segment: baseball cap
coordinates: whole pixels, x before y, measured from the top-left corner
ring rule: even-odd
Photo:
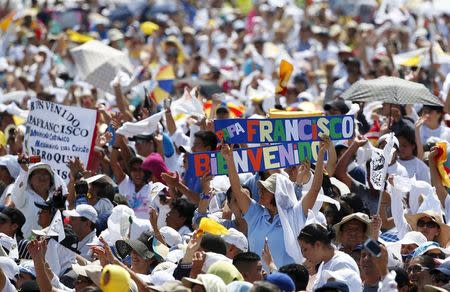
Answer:
[[[18,162],[18,156],[10,155],[7,155],[0,157],[0,166],[2,166],[6,167],[11,177],[12,177],[15,179],[17,178],[20,172],[20,166]]]
[[[0,219],[3,219],[11,222],[12,223],[19,225],[19,229],[21,229],[23,225],[24,225],[26,220],[25,217],[21,211],[16,208],[10,207],[5,207],[0,213]]]
[[[285,273],[275,272],[266,277],[266,281],[271,283],[275,285],[282,291],[295,291],[295,284],[293,280],[286,274]]]
[[[342,281],[331,281],[326,283],[314,291],[319,292],[324,292],[332,290],[334,291],[343,292],[349,292],[349,289],[346,283]]]
[[[224,235],[223,238],[224,239],[226,243],[236,246],[240,251],[247,252],[248,250],[248,241],[245,235],[241,232],[233,228],[229,228],[228,230],[228,234]]]
[[[427,252],[431,250],[437,249],[445,253],[447,252],[440,247],[439,243],[432,241],[428,241],[420,245],[415,249],[413,253],[413,257],[415,257],[423,255]]]
[[[228,285],[230,283],[234,281],[243,281],[244,279],[242,275],[232,263],[224,261],[219,261],[210,266],[207,272],[209,274],[213,274],[219,276],[224,282],[224,283]]]
[[[83,180],[85,181],[89,184],[94,183],[104,183],[112,185],[114,187],[118,186],[117,185],[109,176],[102,174],[98,174]]]
[[[336,109],[340,111],[343,114],[347,113],[349,111],[349,107],[347,105],[344,100],[340,99],[336,99],[332,101],[326,104],[325,103],[324,110],[326,110],[327,111],[332,109]]]
[[[165,226],[160,228],[160,233],[169,247],[177,246],[177,245],[182,243],[182,238],[180,234],[174,229],[168,226]]]
[[[96,223],[98,216],[97,212],[93,206],[86,204],[81,204],[77,206],[75,207],[77,208],[70,210],[64,210],[62,214],[66,217],[83,217],[94,223]]]
[[[260,180],[258,181],[258,185],[264,187],[265,189],[273,194],[275,194],[276,188],[276,181],[277,177],[275,176],[278,174],[272,174],[265,180]]]
[[[36,277],[36,273],[33,261],[31,260],[22,260],[20,263],[19,268],[19,272],[21,273],[25,273],[30,275],[34,277]]]
[[[421,233],[416,231],[411,231],[405,234],[405,236],[399,241],[395,243],[406,245],[409,244],[415,244],[418,246],[419,246],[427,242],[427,240],[425,236]]]

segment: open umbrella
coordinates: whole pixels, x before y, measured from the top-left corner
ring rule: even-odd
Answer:
[[[386,77],[384,76],[379,78],[370,80],[361,80],[357,82],[344,92],[341,97],[344,99],[352,101],[362,101],[367,102],[376,101],[380,101],[385,103],[398,104],[402,105],[419,103],[429,105],[443,106],[442,102],[435,96],[422,84],[394,77]]]
[[[118,71],[120,70],[129,74],[133,74],[133,66],[125,53],[106,45],[100,41],[92,40],[80,46],[76,47],[71,50],[72,55],[75,61],[76,67],[81,76],[85,81],[102,90],[108,92],[113,93],[113,90],[109,83],[116,77]]]

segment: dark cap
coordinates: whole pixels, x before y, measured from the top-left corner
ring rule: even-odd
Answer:
[[[340,99],[336,99],[332,101],[326,104],[325,103],[324,110],[328,111],[331,109],[336,109],[340,111],[343,114],[347,113],[349,111],[349,107],[346,104],[344,100]]]
[[[341,292],[349,292],[349,288],[348,288],[347,284],[341,281],[331,281],[326,283],[319,288],[314,291],[319,292],[332,291]]]
[[[436,268],[431,270],[430,273],[431,274],[437,273],[439,272],[444,274],[448,276],[450,276],[450,261],[444,261],[440,266]]]
[[[442,112],[444,111],[444,107],[440,106],[430,105],[423,105],[422,109],[420,110],[427,109],[433,111],[433,110],[438,112]]]
[[[142,257],[142,258],[146,259],[150,259],[155,256],[158,260],[162,260],[167,254],[159,254],[159,248],[157,247],[162,244],[157,240],[155,238],[153,232],[149,231],[145,231],[138,237],[140,238],[132,240],[130,239],[120,240],[116,241],[116,246],[117,252],[121,258],[124,258],[131,253],[132,249]]]
[[[136,135],[127,139],[130,141],[134,141],[138,140],[145,141],[152,141],[154,137],[153,133],[148,135]]]
[[[0,218],[2,218],[6,220],[11,221],[11,223],[17,224],[19,227],[20,230],[25,223],[26,219],[22,212],[16,208],[10,207],[5,207],[0,213]]]
[[[65,236],[64,240],[61,241],[60,244],[70,250],[76,253],[79,253],[78,249],[77,251],[78,245],[78,238],[77,236],[70,225],[65,225],[64,228]]]

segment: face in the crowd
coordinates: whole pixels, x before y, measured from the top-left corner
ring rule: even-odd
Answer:
[[[50,210],[42,209],[40,209],[38,213],[38,223],[41,228],[45,228],[49,226],[51,222],[52,218],[52,214]]]
[[[242,275],[243,275],[245,281],[252,283],[256,282],[257,281],[262,281],[263,279],[263,269],[261,260],[248,265],[248,270],[246,271],[242,271]]]
[[[410,144],[404,137],[398,137],[399,143],[399,155],[400,159],[405,160],[409,160],[413,158],[414,156],[414,151],[416,146],[414,144]]]
[[[286,168],[285,171],[288,175],[290,180],[293,182],[295,182],[297,178],[298,170],[300,166],[293,166]]]
[[[403,256],[409,255],[419,246],[416,244],[403,244],[401,245],[401,249],[400,251]]]
[[[361,273],[366,277],[371,276],[376,276],[377,272],[376,266],[373,261],[372,256],[368,251],[363,249],[361,252],[360,261],[359,261]]]
[[[430,284],[431,282],[431,277],[429,272],[428,269],[420,264],[420,262],[419,258],[412,258],[410,262],[408,267],[407,270],[408,275],[411,282],[416,285],[421,285]]]
[[[436,237],[438,237],[440,232],[440,228],[438,224],[431,219],[431,218],[426,216],[421,218],[417,221],[417,231],[422,233],[427,239],[429,241],[434,241]]]
[[[427,108],[428,107],[424,107],[422,110],[422,116],[427,115],[429,116],[425,123],[427,126],[431,126],[439,123],[440,118],[441,120],[442,113],[436,110]]]
[[[0,166],[0,181],[8,185],[9,184],[13,182],[14,182],[14,180],[9,173],[8,169],[4,166]]]
[[[180,213],[179,213],[177,209],[171,208],[171,209],[167,215],[166,220],[166,222],[167,226],[171,227],[176,230],[178,230],[184,225],[186,218],[182,217]]]
[[[230,117],[230,113],[228,109],[223,108],[219,108],[216,112],[216,119],[220,120],[223,119],[229,119]]]
[[[259,204],[263,206],[268,209],[273,207],[272,203],[274,196],[275,195],[263,187],[260,188],[260,193]]]
[[[321,248],[323,245],[322,243],[318,241],[313,244],[308,243],[302,240],[298,240],[301,248],[302,255],[310,262],[314,265],[318,264],[322,261]]]
[[[51,185],[51,176],[50,174],[47,170],[43,169],[39,169],[35,170],[31,173],[30,182],[32,188],[36,193],[41,194],[47,194],[50,189]]]
[[[84,290],[85,288],[90,286],[95,285],[92,280],[88,277],[82,276],[83,275],[78,275],[77,278],[74,283],[75,292],[80,292]]]
[[[192,148],[193,153],[194,152],[202,152],[211,151],[210,147],[205,146],[204,144],[199,138],[195,137]]]
[[[137,154],[142,155],[140,156],[146,157],[152,153],[155,152],[155,145],[153,140],[137,139],[136,138],[135,145],[135,146]]]
[[[8,219],[0,218],[0,232],[5,234],[11,237],[13,237],[17,230],[19,226],[15,223],[13,223]]]
[[[80,217],[70,217],[70,224],[74,232],[77,236],[79,240],[82,240],[85,236],[91,232],[90,228],[91,224],[92,223],[88,220],[84,218]]]
[[[354,219],[346,223],[341,226],[341,242],[345,248],[353,248],[357,245],[362,243],[364,241],[365,237],[365,224],[357,219]]]
[[[135,185],[139,185],[143,183],[145,183],[144,180],[144,173],[141,167],[142,162],[134,162],[130,167],[130,175],[131,179]]]
[[[153,261],[153,259],[145,259],[141,257],[138,253],[133,250],[132,250],[130,254],[131,258],[131,269],[136,272],[145,274],[149,272],[150,267]]]

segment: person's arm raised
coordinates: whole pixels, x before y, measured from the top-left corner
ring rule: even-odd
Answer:
[[[345,183],[350,189],[352,184],[352,180],[347,171],[347,168],[354,154],[356,153],[357,149],[367,143],[369,141],[364,137],[360,135],[359,136],[355,138],[353,142],[338,161],[335,172],[335,177],[344,183]]]
[[[304,214],[307,214],[309,209],[312,209],[315,203],[321,188],[323,179],[323,170],[324,156],[326,151],[330,146],[329,144],[331,143],[328,137],[320,142],[320,146],[319,150],[318,157],[311,187],[307,194],[305,196],[302,201],[302,205]]]
[[[221,153],[226,161],[228,168],[228,174],[232,190],[232,193],[235,197],[238,204],[240,210],[245,214],[250,207],[251,199],[243,191],[243,189],[240,183],[239,177],[234,163],[233,151],[228,144],[222,144]]]

